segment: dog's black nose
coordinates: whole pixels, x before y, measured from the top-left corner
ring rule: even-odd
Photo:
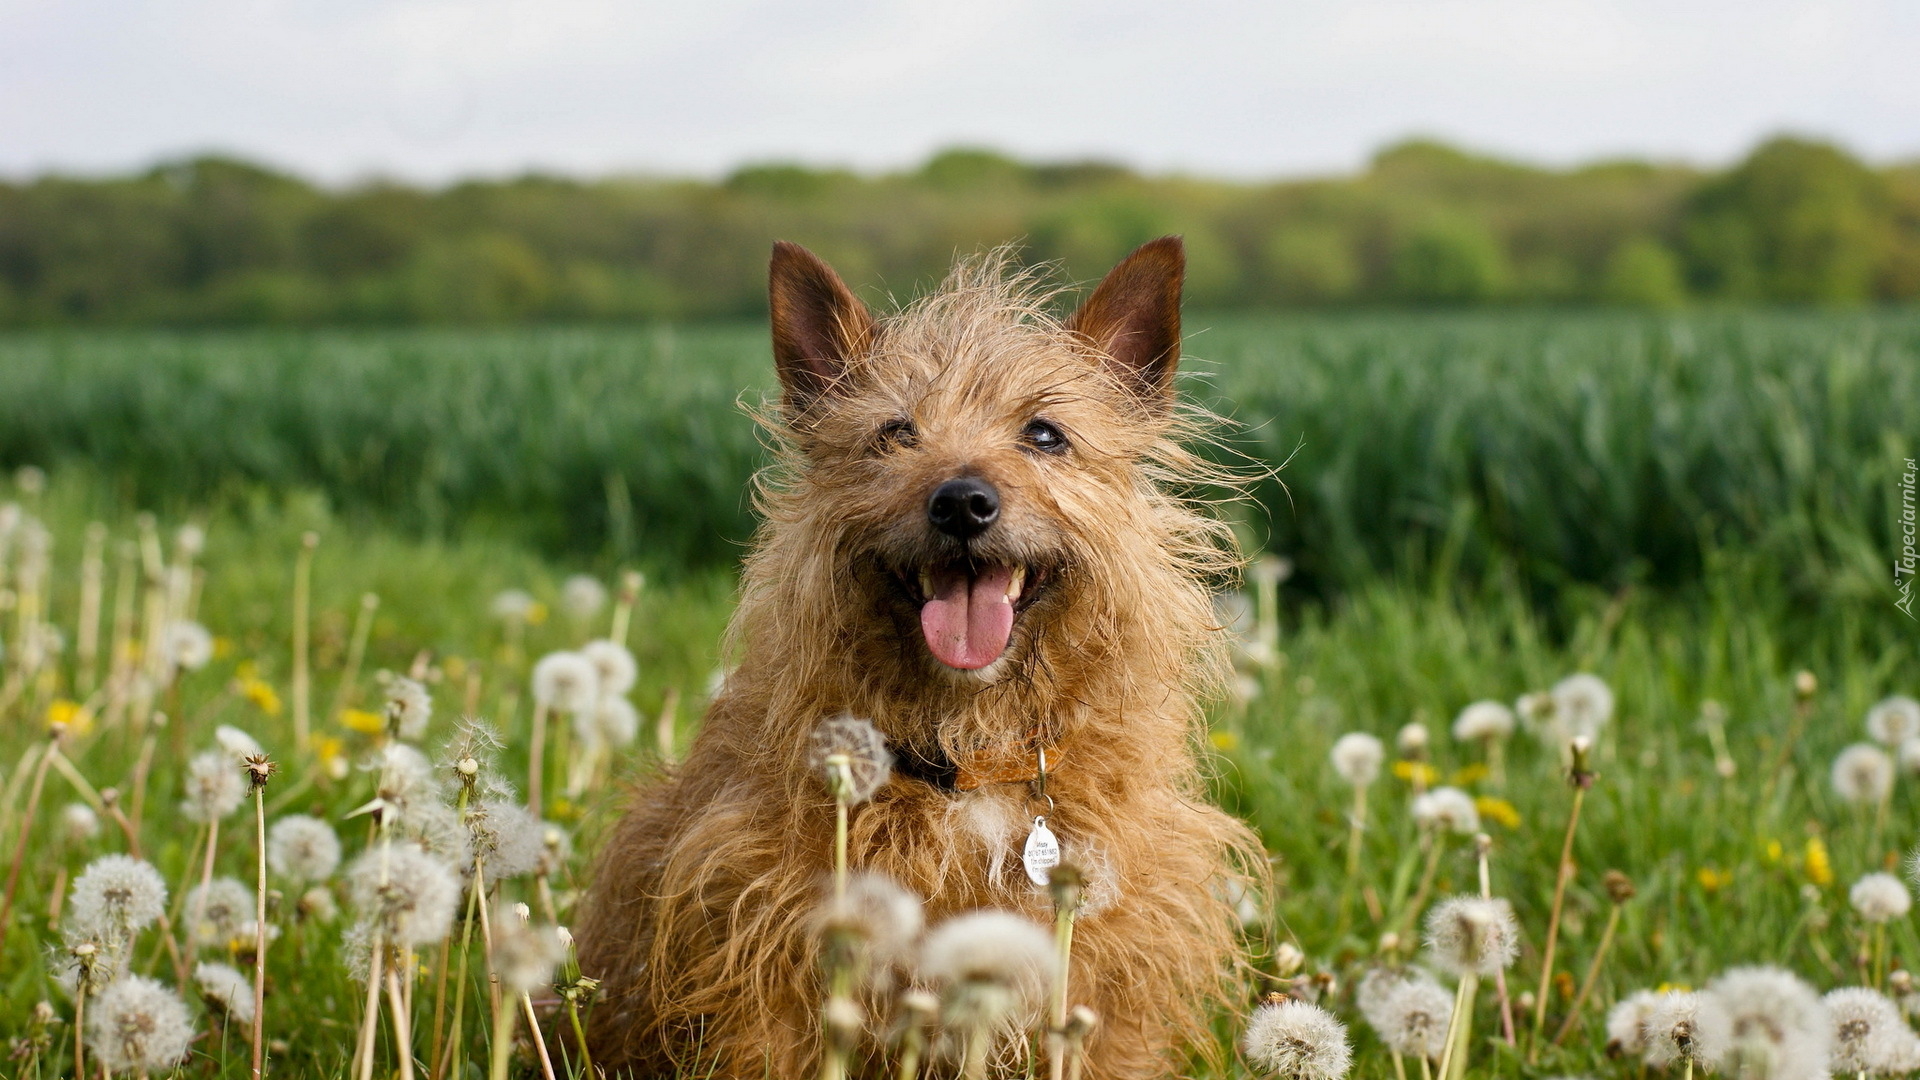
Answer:
[[[1000,501],[996,489],[986,481],[975,477],[963,477],[942,483],[930,497],[927,510],[929,522],[938,530],[960,539],[969,539],[982,533],[998,519]]]

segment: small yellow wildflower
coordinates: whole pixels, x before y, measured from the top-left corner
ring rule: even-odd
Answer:
[[[1521,822],[1521,818],[1515,806],[1506,799],[1490,796],[1478,796],[1474,801],[1476,809],[1483,819],[1490,820],[1508,829],[1518,828]]]
[[[1699,884],[1704,891],[1710,894],[1716,892],[1732,883],[1733,877],[1732,872],[1719,870],[1712,867],[1704,867],[1697,871],[1696,877]]]
[[[442,662],[442,670],[447,679],[454,682],[464,679],[467,672],[468,662],[463,656],[449,656]]]
[[[1467,765],[1455,772],[1449,782],[1455,786],[1468,787],[1485,779],[1490,776],[1490,770],[1485,764],[1476,762]]]
[[[278,716],[282,710],[282,703],[275,690],[270,684],[254,675],[248,674],[239,677],[238,681],[241,694],[264,713],[269,716]]]
[[[1240,738],[1232,731],[1213,731],[1210,736],[1211,745],[1216,749],[1223,751],[1232,751],[1238,748]]]
[[[92,728],[92,715],[78,703],[64,698],[55,700],[48,705],[45,714],[45,723],[50,730],[55,724],[64,725],[69,736],[85,736]]]
[[[351,730],[364,734],[373,735],[378,734],[385,730],[386,722],[384,717],[378,714],[358,709],[347,709],[342,713],[341,724]]]
[[[1767,843],[1765,849],[1765,859],[1770,864],[1779,864],[1784,858],[1784,847],[1778,839],[1770,839]]]
[[[337,737],[321,736],[313,740],[313,749],[326,775],[336,780],[344,778],[349,770],[349,763],[346,756],[344,741]]]
[[[1401,780],[1413,783],[1418,776],[1418,782],[1424,786],[1431,786],[1437,783],[1439,776],[1438,770],[1427,763],[1402,760],[1392,763],[1392,775]]]
[[[1692,988],[1689,984],[1680,984],[1668,982],[1661,982],[1655,989],[1656,993],[1664,994],[1672,992],[1683,993],[1691,992]]]
[[[549,608],[542,602],[534,602],[526,608],[525,622],[531,626],[538,626],[544,624],[549,614]]]
[[[1808,839],[1805,846],[1803,861],[1804,871],[1809,881],[1818,886],[1824,887],[1833,884],[1834,875],[1827,847],[1822,839],[1816,836]]]
[[[215,636],[213,643],[213,656],[217,659],[224,659],[233,653],[233,642],[230,638]]]
[[[568,822],[578,820],[581,815],[581,810],[568,798],[561,796],[550,801],[548,807],[548,819],[557,822]]]

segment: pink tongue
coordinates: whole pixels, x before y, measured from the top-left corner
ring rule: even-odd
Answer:
[[[921,614],[922,630],[930,650],[941,663],[955,669],[976,670],[995,662],[1007,649],[1013,622],[1013,606],[1006,596],[1013,571],[1010,566],[993,566],[971,578],[962,571],[949,572],[935,578],[935,595],[924,604]]]

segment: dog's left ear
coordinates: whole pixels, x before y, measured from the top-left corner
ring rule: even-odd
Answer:
[[[870,347],[874,328],[873,315],[828,264],[802,246],[780,240],[774,244],[769,269],[769,302],[774,360],[790,412],[799,413],[832,388],[850,360]]]
[[[1085,336],[1103,354],[1109,369],[1152,413],[1163,413],[1174,403],[1173,382],[1180,354],[1180,305],[1185,263],[1183,240],[1177,236],[1166,236],[1146,243],[1123,259],[1067,321],[1067,328]]]

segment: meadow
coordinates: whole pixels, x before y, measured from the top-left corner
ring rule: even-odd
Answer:
[[[1196,318],[1191,396],[1236,420],[1215,452],[1284,469],[1232,512],[1246,543],[1281,554],[1222,600],[1239,673],[1206,739],[1219,799],[1255,824],[1271,853],[1277,893],[1244,912],[1258,989],[1317,1003],[1349,1025],[1356,1077],[1427,1076],[1438,1061],[1389,1054],[1363,986],[1370,971],[1430,961],[1419,941],[1430,904],[1483,889],[1512,903],[1514,956],[1487,971],[1451,1065],[1479,1076],[1643,1075],[1634,1014],[1609,1032],[1608,1013],[1638,990],[1702,987],[1738,965],[1779,964],[1821,991],[1870,985],[1893,993],[1898,1028],[1920,939],[1904,910],[1887,920],[1853,888],[1866,874],[1898,872],[1916,836],[1920,724],[1865,723],[1876,702],[1920,691],[1919,635],[1895,608],[1887,570],[1899,468],[1920,428],[1920,319],[1902,314],[1718,313],[1669,318],[1534,314]],[[744,486],[761,449],[736,401],[766,384],[759,329],[723,328],[287,334],[41,333],[0,338],[0,461],[36,466],[2,481],[0,831],[11,872],[0,980],[16,1075],[63,1076],[73,1067],[75,928],[88,922],[79,880],[97,858],[136,851],[159,872],[166,914],[103,944],[123,967],[180,990],[193,1040],[180,1076],[245,1076],[252,1003],[193,973],[205,961],[251,976],[256,928],[187,900],[201,881],[230,878],[252,904],[259,870],[254,796],[195,810],[209,768],[241,777],[241,731],[278,766],[257,802],[264,824],[307,813],[338,832],[346,861],[319,874],[282,858],[269,871],[263,1022],[271,1073],[346,1077],[364,1026],[368,949],[346,943],[382,901],[350,863],[411,816],[369,804],[401,801],[410,744],[435,766],[424,802],[457,805],[448,852],[523,850],[496,898],[528,905],[532,926],[565,925],[617,788],[684,749],[719,671],[734,557],[751,524]],[[462,902],[450,943],[425,939],[385,988],[381,1010],[366,1068],[403,1076],[402,1033],[422,1075],[487,1075],[492,1059],[494,953]],[[613,720],[563,718],[533,672],[542,656],[620,637],[638,669]],[[1608,708],[1579,683],[1481,737],[1452,734],[1467,705],[1545,692],[1577,672],[1605,680]],[[542,825],[496,808],[526,798],[538,714],[544,713]],[[1362,762],[1335,741],[1355,731],[1382,739],[1378,776],[1354,790]],[[503,782],[469,792],[496,816],[471,813],[457,766],[468,755]],[[1790,1070],[1750,1053],[1722,1061],[1730,1071],[1788,1079]],[[506,745],[477,748],[464,716],[486,717]],[[578,984],[562,953],[535,998]],[[1219,1023],[1223,1046],[1237,1042],[1258,998]],[[1282,1068],[1300,1080],[1334,1080],[1325,1059]],[[522,1044],[513,1068],[538,1075],[537,1054]],[[1851,1072],[1907,1072],[1896,1055]],[[556,1073],[585,1074],[555,1043]]]

